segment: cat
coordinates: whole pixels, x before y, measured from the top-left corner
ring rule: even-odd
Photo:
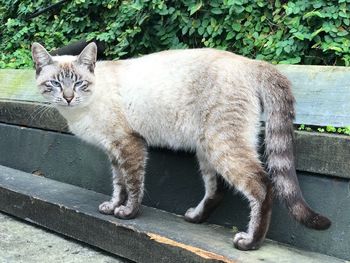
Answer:
[[[296,174],[293,153],[293,138],[294,101],[289,80],[267,62],[253,60],[225,51],[208,49],[169,50],[132,59],[113,61],[96,61],[97,53],[96,43],[89,43],[79,56],[51,56],[39,43],[32,43],[32,54],[36,70],[36,82],[41,94],[54,105],[67,121],[71,132],[86,141],[102,148],[110,158],[113,175],[113,194],[110,200],[99,205],[99,212],[106,214],[114,214],[117,218],[126,219],[135,218],[139,211],[143,195],[145,168],[147,156],[147,146],[154,146],[195,151],[205,186],[205,195],[196,207],[188,209],[184,217],[188,222],[200,223],[207,219],[222,198],[222,184],[220,178],[243,194],[249,202],[251,210],[247,231],[237,233],[234,238],[234,246],[241,250],[259,249],[264,239],[270,223],[272,202],[275,194],[284,201],[292,216],[307,227],[320,230],[329,228],[331,224],[329,219],[313,211],[303,199]],[[267,163],[265,170],[257,152],[260,127],[259,116],[263,110],[266,116],[265,137]]]

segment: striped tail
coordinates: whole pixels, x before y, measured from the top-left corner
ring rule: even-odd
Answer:
[[[273,183],[276,195],[285,203],[288,209],[295,219],[306,226],[310,228],[321,230],[329,228],[332,223],[328,218],[317,213],[311,209],[304,199],[299,184],[295,169],[294,153],[293,146],[294,136],[293,121],[295,116],[294,107],[294,97],[291,91],[291,85],[288,79],[280,73],[272,66],[264,64],[265,68],[261,76],[262,82],[260,94],[266,117],[265,143],[266,147],[267,163],[267,167]]]

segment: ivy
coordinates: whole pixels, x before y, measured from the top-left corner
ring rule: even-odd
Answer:
[[[42,0],[35,1],[23,0],[0,0],[0,67],[20,68],[32,66],[29,49],[32,42],[37,41],[44,44],[49,49],[54,49],[81,39],[98,40],[106,44],[105,54],[106,58],[121,58],[132,57],[167,49],[205,47],[213,47],[234,52],[248,57],[269,61],[275,64],[281,63],[288,64],[350,65],[350,0],[312,0],[308,1],[300,0],[292,1],[278,0],[274,1],[252,0],[182,0],[176,1],[154,0],[72,0],[35,18],[29,19],[31,14],[48,6],[48,1]],[[60,2],[55,0],[49,4]]]
[[[328,133],[332,133],[346,135],[350,136],[350,126],[343,127],[325,126],[319,127],[321,126],[307,126],[304,124],[303,124],[298,127],[298,130],[303,131],[313,132]]]

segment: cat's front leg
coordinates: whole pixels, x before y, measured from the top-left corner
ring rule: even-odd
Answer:
[[[117,166],[118,170],[120,171],[121,179],[125,187],[126,195],[126,199],[124,203],[120,203],[114,207],[114,211],[113,212],[116,217],[123,219],[128,219],[135,218],[138,214],[143,196],[144,186],[144,179],[146,159],[147,154],[145,141],[141,137],[133,135],[128,135],[113,142],[110,148],[110,154],[112,157],[112,163]],[[119,190],[118,189],[116,193],[117,195]]]
[[[124,178],[120,171],[118,167],[118,164],[115,162],[113,157],[110,157],[112,164],[113,181],[112,179],[113,186],[113,192],[111,200],[103,202],[99,207],[99,211],[104,214],[114,214],[114,212],[115,208],[125,204],[125,203],[127,196]]]

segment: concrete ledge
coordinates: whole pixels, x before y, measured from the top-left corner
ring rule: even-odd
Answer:
[[[0,262],[7,263],[15,262],[36,263],[40,262],[63,263],[133,263],[127,259],[123,259],[82,243],[46,230],[10,216],[0,212]]]
[[[323,262],[332,263],[345,261],[320,254],[297,250],[268,240],[259,251],[247,252],[238,251],[232,247],[233,232],[228,229],[214,225],[196,225],[184,222],[182,218],[176,215],[147,207],[143,207],[142,214],[137,219],[125,221],[98,213],[97,208],[98,204],[109,197],[95,192],[41,177],[32,175],[0,165],[0,210],[60,233],[98,247],[107,251],[138,262],[225,262],[229,263],[236,262],[296,262],[300,263],[307,262]]]

